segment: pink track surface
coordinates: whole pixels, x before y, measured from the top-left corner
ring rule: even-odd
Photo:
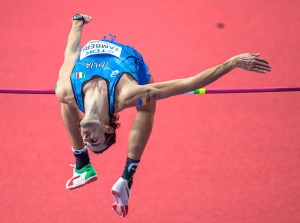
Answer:
[[[77,190],[69,191],[65,189],[65,184],[72,174],[72,169],[67,166],[74,161],[69,142],[60,117],[59,104],[53,95],[0,95],[1,126],[0,187],[0,222],[10,223],[21,222],[69,222],[73,223],[90,222],[173,222],[230,223],[234,222],[259,223],[300,223],[300,121],[299,114],[300,108],[299,91],[290,93],[206,95],[200,97],[183,95],[158,102],[153,133],[135,176],[128,216],[122,220],[111,211],[113,200],[110,190],[122,173],[126,158],[128,134],[135,114],[134,108],[120,113],[122,127],[118,130],[117,144],[102,155],[95,156],[91,153],[91,160],[99,176],[98,181]],[[207,88],[232,88],[278,86],[296,86],[300,84],[300,76],[298,70],[300,46],[299,42],[300,0],[276,1],[259,0],[249,1],[242,0],[180,1],[175,0],[129,1],[105,1],[12,0],[1,2],[0,40],[0,88],[25,88],[54,89],[63,56],[72,15],[79,12],[93,16],[93,21],[84,28],[82,44],[91,39],[99,39],[110,33],[117,35],[117,41],[134,46],[143,56],[157,82],[191,76],[219,63],[234,55],[246,52],[259,53],[271,63],[273,72],[263,75],[237,69],[209,86]],[[218,28],[217,23],[223,23],[225,28]]]

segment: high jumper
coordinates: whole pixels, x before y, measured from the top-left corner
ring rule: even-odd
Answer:
[[[154,83],[154,78],[142,57],[133,47],[114,42],[115,37],[111,35],[111,40],[106,39],[90,41],[81,49],[81,37],[83,25],[91,22],[92,17],[80,14],[73,15],[72,25],[67,42],[63,64],[60,70],[55,93],[60,103],[61,116],[66,130],[71,143],[76,162],[73,172],[73,177],[67,182],[66,189],[74,189],[97,179],[97,174],[90,162],[87,148],[96,153],[101,153],[108,149],[116,140],[116,129],[119,125],[117,122],[119,118],[117,113],[127,108],[136,107],[137,113],[129,134],[128,154],[123,174],[112,187],[112,194],[115,201],[112,208],[118,215],[125,217],[128,212],[128,200],[130,195],[133,177],[151,133],[156,107],[156,101],[177,95],[192,92],[215,81],[232,70],[239,67],[245,70],[260,73],[270,72],[271,68],[268,62],[257,54],[246,53],[232,57],[225,62],[189,78],[173,80],[158,83]],[[81,111],[85,113],[83,118]]]

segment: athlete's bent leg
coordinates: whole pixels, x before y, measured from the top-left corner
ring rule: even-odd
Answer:
[[[131,192],[131,188],[133,180],[133,176],[135,172],[151,133],[153,125],[154,118],[156,107],[156,101],[153,101],[146,105],[137,107],[137,113],[129,135],[129,140],[128,155],[124,171],[122,177],[116,182],[112,188],[112,194],[115,201],[112,208],[116,213],[122,217],[125,217],[128,213],[128,201],[130,197]],[[149,83],[154,83],[152,75]]]
[[[60,103],[60,107],[62,119],[68,136],[70,140],[72,146],[74,150],[79,150],[83,148],[84,147],[84,143],[81,134],[80,129],[78,125],[82,117],[80,110],[76,108],[74,108],[66,104],[62,103]]]
[[[62,119],[69,138],[71,143],[76,160],[76,164],[73,170],[73,177],[67,182],[66,187],[68,189],[74,189],[96,180],[97,180],[97,176],[96,172],[90,163],[88,152],[83,142],[78,124],[82,118],[81,112],[76,108],[74,108],[66,104],[62,103],[60,105]]]

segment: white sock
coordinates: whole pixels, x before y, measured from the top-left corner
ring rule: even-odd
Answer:
[[[78,150],[74,150],[72,146],[72,149],[73,153],[77,155],[78,153],[78,155],[83,153],[87,150],[85,145],[82,149]]]

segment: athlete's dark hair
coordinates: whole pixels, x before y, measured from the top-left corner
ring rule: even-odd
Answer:
[[[112,145],[115,144],[116,140],[116,129],[120,127],[120,123],[117,123],[117,122],[119,119],[119,115],[115,113],[111,115],[109,115],[109,124],[114,130],[115,131],[111,134],[105,133],[105,140],[104,144],[106,145],[106,148],[103,150],[99,152],[93,152],[97,154],[99,153],[103,153],[106,150]]]

